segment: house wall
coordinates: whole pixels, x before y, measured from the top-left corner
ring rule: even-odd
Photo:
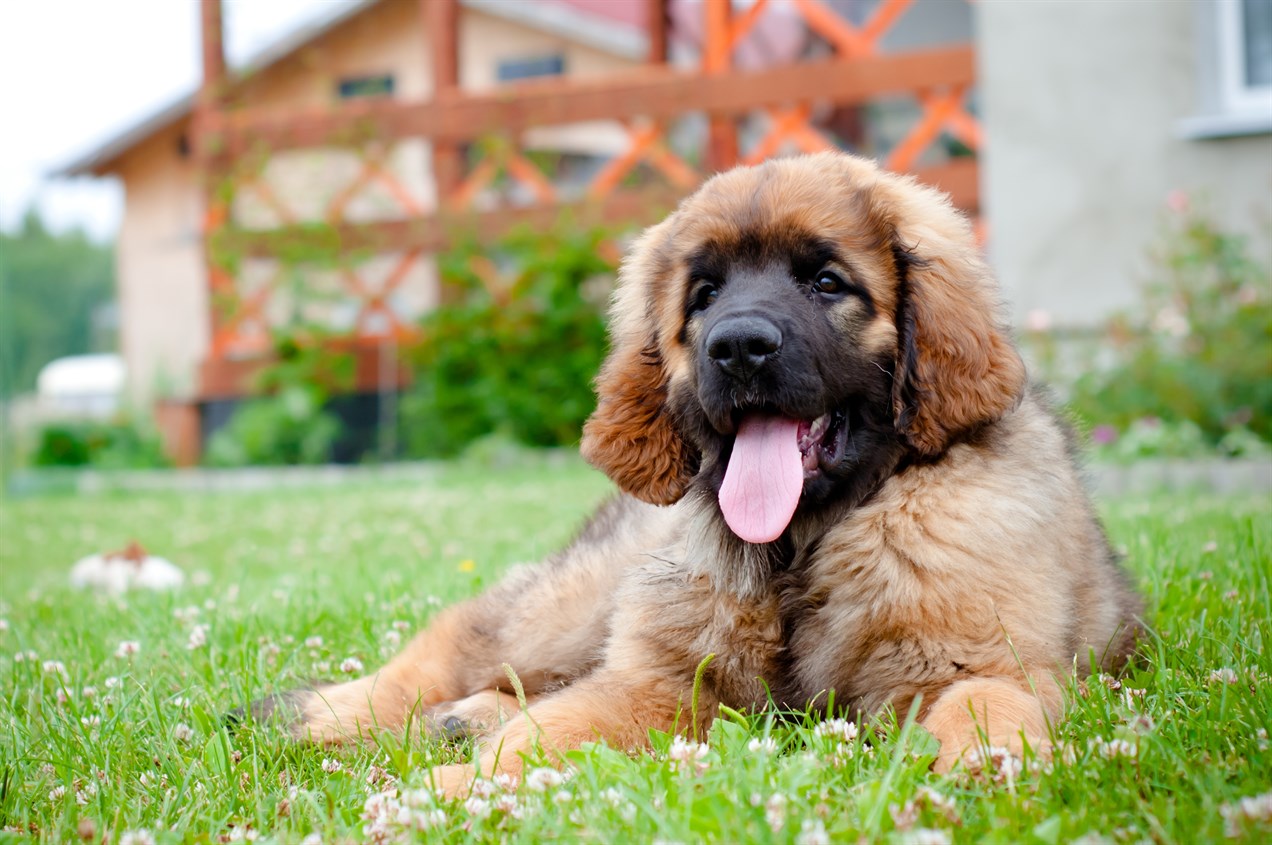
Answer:
[[[128,372],[129,399],[140,406],[159,396],[188,396],[193,393],[196,368],[209,345],[208,298],[202,261],[201,208],[196,170],[190,157],[178,153],[184,124],[163,130],[132,149],[120,162],[118,173],[125,186],[125,210],[117,242],[117,274],[121,316],[120,341]]]
[[[118,268],[122,317],[122,347],[129,368],[131,400],[142,406],[159,397],[191,398],[197,390],[197,369],[210,349],[209,305],[200,234],[201,201],[198,176],[191,159],[178,153],[178,140],[190,127],[186,117],[124,153],[116,166],[126,191],[125,214],[119,237]],[[416,0],[387,0],[348,20],[280,62],[262,70],[240,87],[236,103],[254,108],[325,108],[337,104],[341,78],[392,73],[398,99],[426,100],[433,88],[426,33]],[[460,9],[460,87],[477,90],[496,86],[498,60],[563,53],[567,76],[590,77],[633,66],[635,62],[470,9]],[[359,174],[363,162],[357,153],[329,149],[287,151],[271,156],[259,176],[295,220],[324,220],[329,203]],[[414,197],[419,211],[428,212],[437,206],[428,142],[410,139],[393,146],[387,166]],[[533,132],[528,144],[604,154],[621,150],[627,136],[612,124],[588,124]],[[298,313],[336,329],[351,329],[358,310],[353,300],[313,295],[304,304],[283,294],[271,298],[267,317],[277,324]],[[413,319],[435,305],[439,297],[436,261],[427,257],[416,262],[389,302],[400,318]],[[371,184],[346,205],[345,220],[366,221],[401,217],[409,212],[381,186]],[[273,228],[287,219],[250,186],[239,189],[234,206],[235,220],[248,227]],[[362,284],[373,290],[390,274],[399,256],[379,256],[357,268]],[[271,261],[247,261],[239,274],[241,291],[267,283],[278,269]],[[339,294],[342,282],[338,273],[306,273],[306,290]]]
[[[983,0],[975,5],[980,99],[987,138],[983,190],[991,254],[1018,321],[1033,310],[1046,311],[1056,326],[1088,327],[1113,311],[1133,305],[1148,271],[1147,251],[1160,242],[1168,195],[1177,189],[1210,208],[1223,226],[1255,235],[1258,250],[1269,254],[1268,223],[1272,218],[1272,135],[1185,141],[1179,134],[1181,121],[1201,111],[1204,98],[1199,88],[1197,8],[1186,2],[1074,2],[1070,0]]]

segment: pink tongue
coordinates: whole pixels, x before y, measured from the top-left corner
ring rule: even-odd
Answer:
[[[797,441],[800,422],[779,417],[748,415],[741,422],[719,494],[719,503],[726,522],[737,536],[750,543],[768,543],[778,538],[789,523],[798,504],[803,485],[803,464]]]

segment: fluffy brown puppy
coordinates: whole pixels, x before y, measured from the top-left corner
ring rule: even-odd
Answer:
[[[619,747],[643,747],[649,728],[686,731],[694,668],[710,653],[696,717],[708,722],[720,704],[747,709],[767,702],[798,708],[834,699],[857,715],[919,703],[920,722],[941,741],[941,768],[983,738],[996,745],[1045,747],[1066,676],[1123,665],[1133,646],[1139,606],[1088,503],[1061,426],[1027,385],[1024,368],[998,317],[994,283],[965,220],[941,194],[854,157],[826,154],[771,162],[718,175],[638,241],[623,267],[612,313],[612,351],[596,383],[600,404],[584,430],[583,453],[627,494],[604,506],[569,548],[537,567],[515,571],[488,593],[444,612],[390,664],[366,679],[288,695],[296,736],[336,743],[375,729],[404,730],[414,723],[479,733],[479,770],[517,773],[536,743],[550,754],[599,738]],[[450,793],[463,792],[476,772],[460,764],[433,773]],[[529,698],[527,718],[516,717],[503,664],[515,670]]]

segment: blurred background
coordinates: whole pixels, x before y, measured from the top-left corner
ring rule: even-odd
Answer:
[[[591,380],[604,352],[604,307],[625,242],[715,171],[772,157],[829,149],[851,150],[946,190],[975,223],[1037,376],[1052,381],[1101,458],[1238,456],[1268,462],[1272,404],[1272,0],[1032,0],[184,0],[53,1],[0,4],[0,94],[7,114],[0,155],[0,395],[5,473],[11,484],[45,467],[136,468],[390,462],[447,457],[494,447],[573,447],[592,404]]]

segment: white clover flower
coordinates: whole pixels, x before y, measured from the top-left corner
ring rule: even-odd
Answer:
[[[1123,739],[1116,738],[1108,741],[1099,741],[1096,746],[1100,754],[1108,759],[1115,759],[1121,757],[1130,758],[1134,758],[1138,755],[1138,750],[1137,746]]]
[[[193,621],[201,612],[199,607],[191,605],[183,608],[178,608],[173,611],[174,618],[179,622],[186,623]]]
[[[777,749],[777,744],[775,739],[770,736],[761,738],[757,737],[750,740],[747,745],[748,751],[752,753],[760,753],[768,755],[776,753]]]
[[[109,690],[117,688],[122,685],[121,679],[116,676],[106,677],[104,684],[105,688]]]
[[[668,759],[675,763],[682,772],[699,775],[706,771],[710,765],[708,758],[709,745],[675,736],[668,751]]]
[[[0,617],[0,633],[4,633],[9,631],[11,626],[9,620]]]
[[[491,780],[499,789],[510,792],[515,791],[518,785],[517,778],[510,774],[501,772],[494,775]]]
[[[941,830],[925,828],[917,828],[906,833],[901,840],[904,845],[951,845],[952,840],[947,832]]]
[[[96,783],[90,781],[77,787],[75,795],[77,805],[84,806],[88,804],[98,793],[98,788]]]
[[[796,845],[830,845],[830,839],[823,822],[819,819],[807,819],[802,823],[800,832],[795,839]]]
[[[340,671],[347,674],[355,674],[363,671],[363,664],[357,657],[347,657],[340,664]]]
[[[143,829],[135,831],[127,831],[120,836],[119,845],[156,845],[156,841],[153,835],[147,830]]]
[[[542,767],[531,770],[525,777],[525,786],[535,792],[545,792],[550,789],[560,786],[565,782],[565,778],[560,771],[547,767]]]
[[[120,642],[114,654],[115,657],[123,659],[129,658],[139,653],[140,649],[140,642],[131,640],[126,640]],[[146,831],[141,831],[144,835],[149,835]]]
[[[190,741],[194,736],[194,732],[191,727],[183,723],[178,723],[173,730],[173,736],[176,741],[184,743]]]
[[[300,845],[323,845],[321,834],[315,833],[311,833],[304,837],[301,841]]]
[[[471,796],[483,799],[489,799],[502,790],[501,788],[494,780],[481,778],[474,779],[471,789]]]
[[[386,631],[383,638],[386,645],[393,647],[399,646],[401,642],[401,634],[395,630],[391,629]]]
[[[491,807],[490,802],[483,798],[478,797],[474,795],[469,797],[463,805],[466,812],[471,816],[475,818],[483,818],[489,815],[491,811]]]
[[[1235,671],[1228,667],[1223,667],[1209,673],[1208,680],[1211,682],[1220,682],[1231,685],[1238,683],[1239,677]]]
[[[330,758],[324,758],[321,765],[322,770],[330,775],[342,771],[342,764],[338,759]]]
[[[840,718],[836,718],[820,722],[814,729],[814,735],[818,737],[828,737],[835,738],[842,742],[850,742],[858,738],[858,728],[855,722]]]
[[[775,834],[779,832],[785,824],[788,799],[783,793],[773,793],[765,803],[765,818],[768,825]]]
[[[208,624],[197,624],[191,629],[186,647],[189,650],[196,650],[201,648],[207,644],[207,637],[210,627]]]
[[[51,803],[57,803],[63,799],[67,792],[66,786],[58,785],[49,792],[48,798]]]
[[[568,790],[563,789],[558,791],[553,795],[552,799],[555,803],[562,804],[570,803],[574,798],[573,793]]]
[[[81,717],[81,722],[85,727],[94,728],[100,726],[100,716],[96,715],[87,716]]]
[[[963,761],[966,772],[974,778],[1001,784],[1009,782],[1018,777],[1023,770],[1023,764],[1020,758],[1015,756],[1008,748],[1000,746],[991,746],[987,748],[975,748],[964,755]]]
[[[518,804],[516,796],[513,794],[505,792],[498,795],[493,799],[492,804],[493,809],[517,819],[521,818],[523,814],[522,807]]]
[[[1221,805],[1220,810],[1225,822],[1225,834],[1231,838],[1239,837],[1246,825],[1272,823],[1272,790],[1255,796],[1244,797],[1234,803]]]
[[[62,661],[52,660],[42,662],[42,671],[46,673],[54,673],[65,679],[69,676]]]
[[[314,649],[321,649],[324,644],[323,636],[315,635],[314,636],[310,636],[305,639],[304,644],[307,648]]]
[[[87,701],[91,701],[97,696],[97,690],[95,686],[88,685],[82,688],[81,693],[80,692],[82,698]]]

